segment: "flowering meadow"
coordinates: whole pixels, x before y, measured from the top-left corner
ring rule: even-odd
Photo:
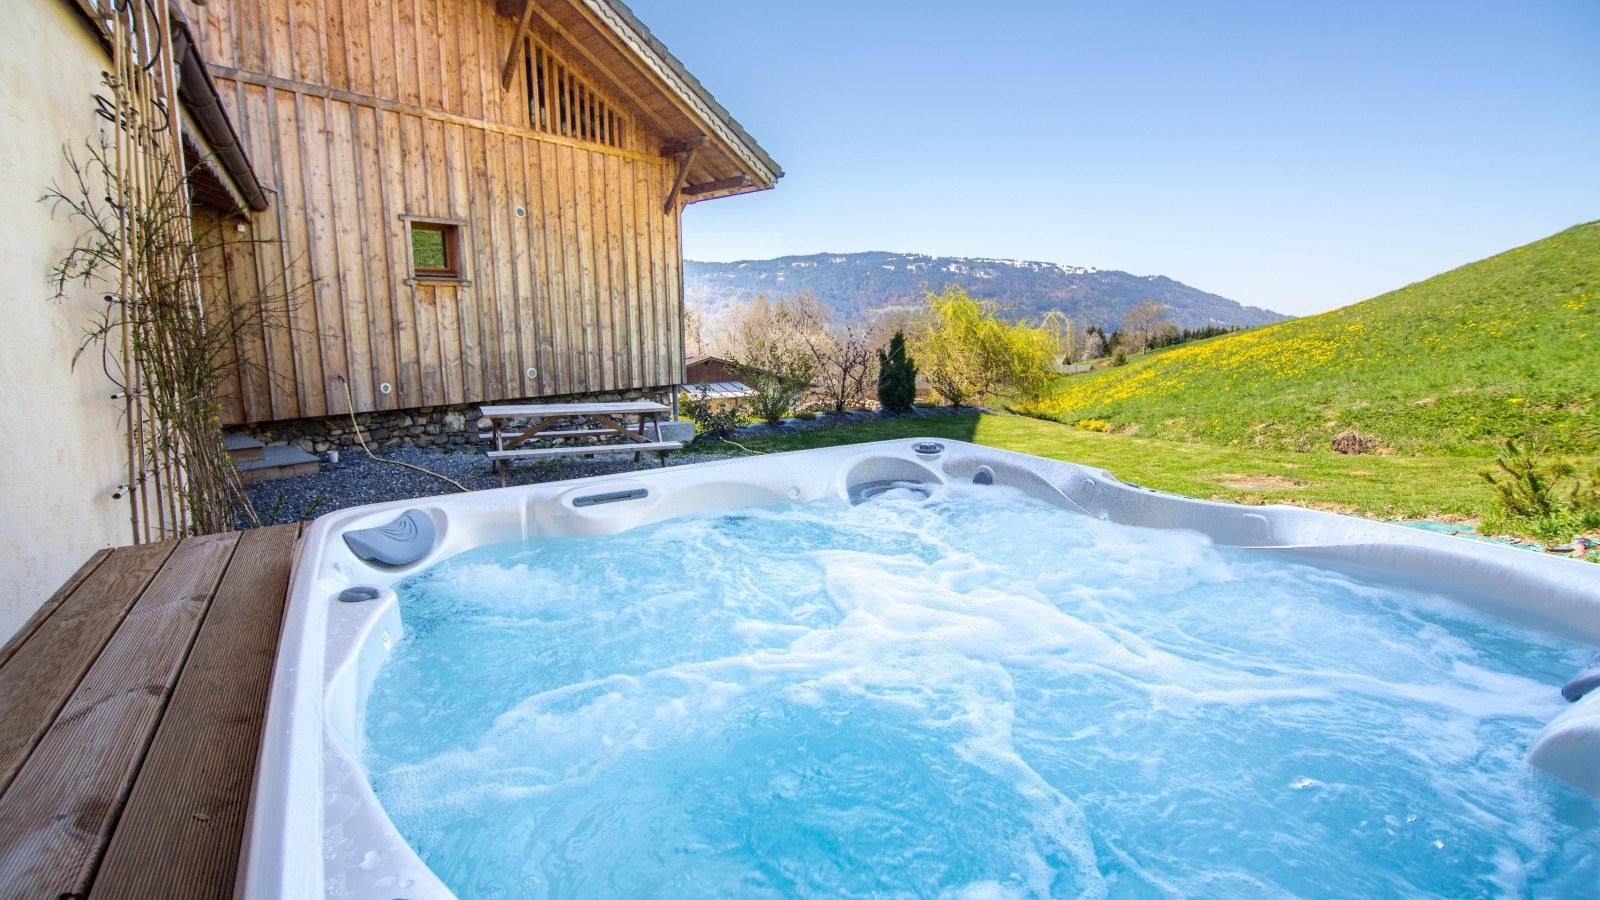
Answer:
[[[1093,420],[1114,432],[1168,440],[1286,450],[1326,449],[1332,436],[1349,428],[1376,439],[1379,453],[1492,457],[1504,437],[1538,436],[1552,451],[1590,455],[1600,451],[1600,421],[1594,402],[1600,391],[1600,222],[1584,225],[1366,301],[1318,315],[1129,358],[1128,365],[1061,379],[1058,389],[1027,411],[1067,424]]]

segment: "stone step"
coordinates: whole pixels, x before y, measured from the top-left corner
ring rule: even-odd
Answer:
[[[241,434],[224,435],[224,444],[233,462],[237,463],[258,461],[263,459],[265,446],[262,442]]]
[[[267,445],[262,447],[262,459],[235,463],[241,480],[247,484],[317,473],[321,469],[318,457],[287,445]]]

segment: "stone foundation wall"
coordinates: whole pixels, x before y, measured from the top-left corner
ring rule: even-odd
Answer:
[[[453,446],[463,449],[481,449],[486,442],[477,440],[478,429],[490,427],[487,419],[480,420],[478,414],[483,402],[399,410],[357,413],[356,418],[367,441],[375,450],[396,447],[436,447]],[[224,431],[231,434],[245,434],[266,444],[288,444],[306,452],[341,451],[359,447],[348,415],[340,415],[227,426]],[[491,406],[540,403],[652,401],[671,406],[671,388],[660,388],[614,392],[492,401]]]

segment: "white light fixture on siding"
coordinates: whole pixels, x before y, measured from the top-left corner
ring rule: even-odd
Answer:
[[[530,367],[526,371],[526,377],[531,380],[536,378],[537,373],[535,368]]]
[[[526,218],[526,211],[524,207],[519,206],[515,208],[515,215],[519,218]]]
[[[392,392],[392,386],[388,383],[381,383],[379,387],[380,393],[386,395]]]

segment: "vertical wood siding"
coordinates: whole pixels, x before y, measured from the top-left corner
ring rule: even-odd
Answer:
[[[235,350],[245,362],[223,388],[230,423],[346,413],[344,375],[357,411],[664,386],[682,378],[679,216],[661,211],[676,169],[637,148],[659,139],[600,78],[550,36],[531,44],[545,70],[544,124],[530,114],[525,76],[503,92],[498,76],[515,22],[497,16],[490,0],[236,0],[184,7],[253,166],[271,189],[272,206],[238,235],[232,221],[206,220],[231,241],[207,266],[207,281],[237,302],[290,285],[301,287],[288,322],[242,334]],[[457,219],[464,282],[411,282],[404,215]],[[563,132],[562,104],[574,118]]]

